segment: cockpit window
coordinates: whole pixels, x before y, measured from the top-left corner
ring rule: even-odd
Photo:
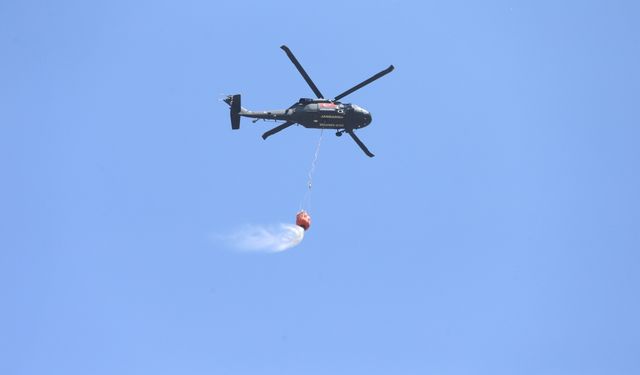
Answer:
[[[366,110],[354,104],[351,105],[354,111],[359,112],[366,114],[369,113]]]

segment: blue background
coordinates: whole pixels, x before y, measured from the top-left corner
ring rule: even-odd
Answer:
[[[0,374],[353,374],[640,374],[640,170],[640,73],[640,8],[635,1],[335,2],[187,1],[3,1],[0,5]],[[238,254],[213,238],[245,224],[291,222],[306,188],[306,176],[319,132],[295,126],[264,142],[259,136],[273,124],[243,120],[241,131],[230,131],[227,105],[217,101],[223,94],[243,93],[243,106],[255,110],[283,108],[312,93],[278,46],[288,44],[324,94],[333,96],[393,63],[395,72],[346,98],[373,112],[373,124],[358,133],[377,157],[367,159],[350,139],[326,131],[316,173],[311,213],[314,223],[301,246],[280,254]]]

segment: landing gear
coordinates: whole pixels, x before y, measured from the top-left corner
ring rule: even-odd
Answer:
[[[337,131],[336,134],[337,137],[343,136],[342,135],[344,132],[344,130],[340,131]]]

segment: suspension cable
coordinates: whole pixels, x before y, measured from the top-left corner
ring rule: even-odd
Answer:
[[[321,129],[320,135],[318,141],[308,174],[307,188],[300,204],[300,211],[306,209],[311,210],[311,195],[313,184],[313,176],[315,172],[316,166],[317,161],[319,156],[320,148],[322,142],[324,129]]]

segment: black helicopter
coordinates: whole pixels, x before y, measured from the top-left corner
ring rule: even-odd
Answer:
[[[230,107],[230,112],[232,129],[240,129],[240,116],[256,119],[252,122],[260,120],[269,120],[284,121],[286,122],[264,133],[261,137],[264,139],[294,124],[299,124],[307,128],[328,129],[336,130],[336,135],[340,136],[345,132],[350,135],[367,156],[372,157],[374,156],[355,134],[354,130],[368,126],[372,120],[371,114],[364,109],[354,104],[343,103],[339,100],[348,95],[393,71],[393,65],[338,95],[333,99],[326,99],[314,83],[288,47],[284,45],[281,47],[298,70],[317,97],[317,99],[302,98],[286,110],[276,110],[259,112],[249,111],[241,106],[241,95],[229,95],[224,100]]]

